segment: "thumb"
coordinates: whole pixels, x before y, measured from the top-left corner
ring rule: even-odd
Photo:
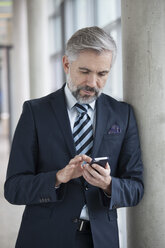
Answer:
[[[108,161],[105,166],[105,169],[109,169],[110,171],[110,167]]]

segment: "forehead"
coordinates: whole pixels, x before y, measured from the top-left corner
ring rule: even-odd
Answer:
[[[107,70],[109,70],[111,66],[112,58],[112,53],[108,51],[107,52],[105,51],[101,53],[98,53],[94,51],[89,50],[91,51],[84,51],[79,54],[77,58],[73,63],[74,66],[79,67],[84,67],[89,69],[92,70],[102,71],[106,69]]]

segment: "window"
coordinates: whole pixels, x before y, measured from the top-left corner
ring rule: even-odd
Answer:
[[[62,15],[61,0],[49,0],[49,35],[50,47],[49,51],[50,57],[50,62],[51,82],[51,90],[54,91],[61,87],[63,83],[63,75],[62,64],[63,46],[63,35],[62,30],[63,32],[62,25]]]
[[[97,25],[101,27],[104,27],[110,23],[114,22],[115,21],[119,18],[121,17],[121,5],[120,0],[96,0],[97,4],[97,21]]]

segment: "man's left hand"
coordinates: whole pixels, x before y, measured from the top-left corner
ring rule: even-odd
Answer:
[[[110,167],[108,163],[107,162],[105,168],[97,164],[91,164],[93,165],[86,164],[84,165],[83,172],[83,176],[86,181],[92,185],[100,188],[106,193],[109,195],[111,195],[111,180],[110,171]]]

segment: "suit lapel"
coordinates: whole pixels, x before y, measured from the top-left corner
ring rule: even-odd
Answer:
[[[103,135],[105,131],[109,117],[110,114],[107,106],[104,100],[104,98],[102,94],[98,99],[96,103],[96,127],[94,139],[94,143],[92,153],[92,157],[96,157],[100,146],[102,141]]]
[[[76,154],[73,138],[69,119],[67,110],[65,97],[64,92],[64,87],[61,88],[61,89],[54,93],[53,97],[51,99],[51,105],[53,109],[55,116],[58,122],[63,136],[67,145],[69,151],[71,155],[71,157],[74,157]]]
[[[63,136],[67,145],[69,151],[71,155],[73,158],[76,154],[75,145],[74,147],[74,142],[70,125],[70,123],[67,110],[65,96],[64,91],[64,87],[54,93],[51,99],[51,105],[56,118],[59,124],[60,129]],[[107,122],[109,118],[110,112],[106,103],[103,95],[101,95],[98,99],[96,103],[96,127],[95,132],[94,143],[92,153],[92,157],[98,156],[97,155],[98,151],[102,141],[103,135],[105,131],[107,124]]]

